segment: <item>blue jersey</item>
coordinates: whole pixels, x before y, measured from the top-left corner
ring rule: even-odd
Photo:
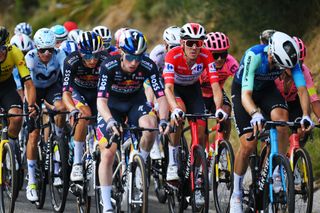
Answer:
[[[242,85],[242,90],[250,90],[250,91],[263,89],[264,87],[272,82],[281,75],[284,69],[278,69],[276,68],[270,69],[268,59],[268,45],[255,45],[246,51],[244,55],[241,60],[239,69],[235,76],[235,81]],[[301,69],[299,63],[293,68],[291,69],[294,82],[296,87],[307,86]]]
[[[15,81],[17,90],[23,89],[21,80],[18,69],[16,67],[14,68],[12,73]]]
[[[63,68],[64,60],[66,56],[64,52],[65,51],[60,51],[59,49],[55,49],[50,60],[47,64],[44,64],[40,59],[37,52],[37,48],[33,50],[29,51],[25,57],[26,63],[30,71],[31,77],[36,88],[46,88],[50,86],[56,82],[61,74],[61,70],[63,70]]]

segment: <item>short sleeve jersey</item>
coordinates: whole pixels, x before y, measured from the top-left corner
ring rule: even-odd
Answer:
[[[155,64],[149,57],[143,56],[141,61],[139,65],[135,71],[131,73],[124,72],[121,67],[121,62],[120,55],[116,55],[109,58],[101,64],[101,69],[99,82],[98,89],[98,97],[108,98],[112,96],[125,99],[132,97],[138,93],[143,89],[143,85],[144,81],[148,79],[150,82],[155,95],[158,98],[164,96],[164,87],[159,78],[159,74],[157,68]]]
[[[182,47],[175,47],[169,51],[166,55],[165,60],[165,65],[163,75],[165,83],[169,83],[174,84],[185,86],[187,85],[191,85],[199,81],[199,78],[205,69],[208,69],[208,74],[210,83],[219,82],[219,78],[218,73],[216,70],[214,60],[210,51],[204,48],[200,48],[200,53],[192,67],[190,69],[187,63],[186,59],[184,56],[184,52]]]

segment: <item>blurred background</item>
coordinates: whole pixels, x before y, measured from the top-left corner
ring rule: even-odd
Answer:
[[[307,46],[307,56],[305,62],[312,71],[315,83],[319,92],[320,50],[320,0],[242,0],[212,0],[208,1],[200,0],[94,0],[53,0],[49,1],[41,0],[0,0],[0,25],[6,26],[12,34],[16,24],[23,21],[28,22],[33,26],[33,32],[42,27],[50,27],[56,24],[62,24],[68,20],[77,22],[80,29],[89,30],[98,25],[105,25],[114,32],[121,27],[130,27],[139,29],[147,36],[149,53],[154,46],[162,41],[162,34],[164,29],[172,25],[182,26],[186,22],[199,22],[205,27],[207,32],[216,31],[221,31],[227,34],[231,41],[230,52],[240,61],[242,54],[251,46],[258,43],[259,33],[266,29],[273,29],[285,32],[290,35],[302,38]],[[315,129],[313,143],[308,143],[307,147],[312,157],[315,176],[320,179],[320,132]],[[234,133],[232,139],[234,147],[238,147],[238,137]],[[230,86],[230,80],[226,86]],[[231,89],[226,89],[229,93]]]

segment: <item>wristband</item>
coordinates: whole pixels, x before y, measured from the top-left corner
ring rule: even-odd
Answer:
[[[253,110],[248,114],[252,117],[255,113],[259,112],[259,110],[257,107],[256,109]]]

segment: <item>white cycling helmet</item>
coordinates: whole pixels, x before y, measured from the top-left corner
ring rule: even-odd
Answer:
[[[34,37],[34,41],[37,49],[54,48],[56,43],[56,37],[54,33],[48,28],[41,28],[35,33]]]
[[[33,44],[32,41],[27,35],[23,34],[17,34],[13,36],[10,41],[10,44],[17,46],[21,51],[26,52],[27,52],[33,48]]]
[[[119,40],[122,33],[123,32],[126,30],[130,29],[128,28],[122,28],[118,29],[114,34],[114,37],[116,42],[116,46],[119,46]]]
[[[25,22],[22,22],[17,25],[16,26],[14,32],[16,34],[20,34],[20,33],[24,34],[28,36],[31,36],[32,32],[32,26],[29,24]]]
[[[56,25],[50,28],[55,35],[56,36],[56,40],[58,41],[62,41],[67,39],[68,33],[68,32],[64,26],[60,25]]]
[[[206,36],[206,32],[204,28],[204,27],[197,23],[188,23],[184,25],[183,25],[181,29],[180,34],[181,39],[186,40],[205,40]]]
[[[284,33],[280,32],[275,32],[269,40],[269,49],[274,61],[281,67],[286,68],[292,68],[298,63],[299,55],[299,49],[296,43],[292,37]]]
[[[108,43],[112,40],[112,36],[111,32],[107,27],[103,26],[97,26],[93,28],[93,31],[99,35],[100,35],[103,41],[104,42],[108,42]]]
[[[74,41],[76,44],[78,41],[78,39],[80,35],[81,35],[83,31],[79,29],[73,29],[75,30],[71,30],[68,34],[68,40],[70,41]]]
[[[176,26],[173,26],[166,28],[163,34],[163,38],[166,43],[170,46],[176,46],[180,45],[180,28]]]

